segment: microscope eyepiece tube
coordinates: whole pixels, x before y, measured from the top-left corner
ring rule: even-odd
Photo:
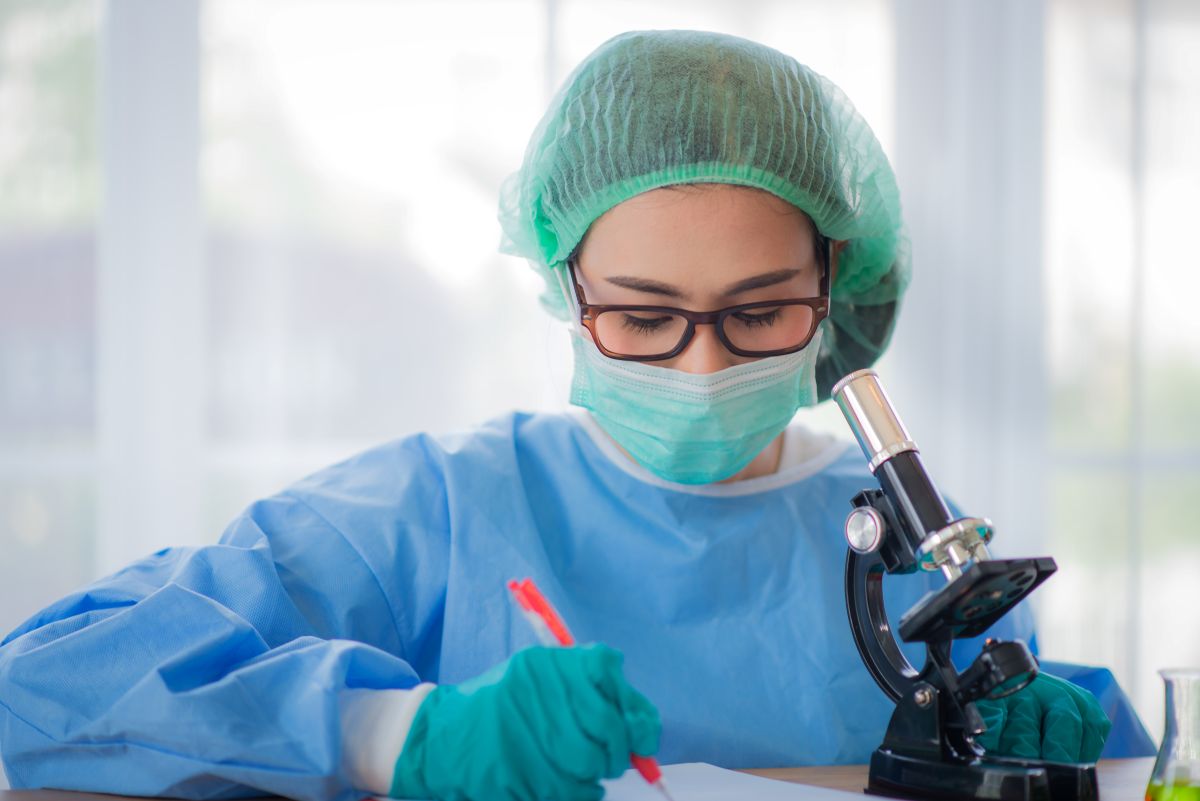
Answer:
[[[920,450],[912,440],[883,389],[876,372],[871,369],[862,369],[846,375],[833,387],[832,394],[869,462],[869,467],[873,474],[882,463],[901,453]]]
[[[943,530],[953,520],[949,509],[923,466],[919,450],[904,427],[889,400],[875,371],[864,369],[847,375],[834,386],[833,395],[851,428],[881,488],[905,522],[906,534],[915,550],[920,547],[927,535]]]

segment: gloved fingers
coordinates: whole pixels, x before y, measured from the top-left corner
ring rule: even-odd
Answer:
[[[1113,723],[1102,709],[1098,708],[1085,719],[1084,739],[1081,748],[1081,762],[1094,762],[1100,759],[1102,753],[1109,734],[1113,728]]]
[[[630,750],[639,755],[647,756],[658,752],[661,723],[657,708],[625,679],[622,668],[623,654],[606,646],[597,644],[589,646],[595,654],[595,661],[597,688],[619,709],[623,719]]]
[[[516,768],[515,772],[537,782],[536,791],[542,796],[552,790],[544,784],[561,771],[559,764],[560,755],[573,752],[570,726],[564,724],[560,712],[564,709],[566,700],[561,680],[550,673],[537,679],[539,683],[513,682],[506,687],[509,692],[503,711],[498,714],[500,727],[510,729],[513,733],[505,738],[505,748],[510,754],[509,759]],[[498,731],[488,733],[493,736],[501,735]]]
[[[1095,696],[1090,692],[1069,681],[1047,674],[1040,674],[1038,681],[1043,685],[1039,688],[1044,698],[1054,690],[1070,697],[1082,722],[1081,741],[1077,760],[1083,762],[1093,762],[1098,759],[1112,725]]]
[[[1019,692],[1004,700],[1007,704],[1007,718],[1000,736],[999,754],[1033,759],[1040,758],[1042,710],[1041,704],[1029,693]]]
[[[593,684],[589,662],[595,658],[577,649],[553,649],[534,669],[537,675],[520,706],[529,708],[530,726],[546,759],[565,780],[591,782],[601,777],[619,774],[628,763],[629,744],[620,712]]]
[[[600,776],[611,778],[621,775],[628,767],[631,742],[621,709],[608,698],[599,688],[592,686],[579,694],[573,707],[572,712],[579,729],[590,741],[600,759],[600,773],[591,772],[596,766],[592,764],[579,765],[580,772],[574,774],[579,778],[593,778]]]
[[[1108,736],[1112,728],[1112,723],[1093,695],[1092,703],[1087,706],[1083,719],[1083,736],[1080,751],[1080,762],[1094,762],[1099,759]]]
[[[503,681],[495,685],[473,687],[469,697],[494,707],[492,714],[500,730],[489,734],[502,737],[509,761],[519,764],[515,772],[538,784],[532,790],[542,797],[554,791],[545,783],[557,780],[557,774],[564,772],[563,761],[581,762],[587,760],[594,747],[588,738],[580,732],[571,712],[573,689],[571,685],[580,683],[578,669],[571,664],[578,659],[570,655],[569,649],[535,648],[520,650],[509,659]],[[583,768],[573,764],[565,769],[571,774],[584,772]],[[501,730],[509,730],[509,736],[501,736]]]
[[[1091,692],[1068,681],[1059,679],[1065,690],[1071,694],[1082,720],[1082,736],[1078,760],[1082,762],[1093,762],[1098,759],[1113,724],[1103,710],[1097,698]]]
[[[975,738],[975,742],[987,751],[993,753],[999,753],[1001,735],[1007,716],[1007,705],[1005,700],[990,700],[982,699],[974,703],[983,720],[987,730]]]
[[[658,752],[661,732],[661,720],[657,708],[642,694],[622,679],[619,688],[622,713],[632,752],[642,756],[649,756]]]
[[[1051,699],[1048,705],[1043,707],[1042,736],[1041,744],[1042,758],[1058,762],[1078,762],[1083,738],[1083,720],[1074,699],[1067,693]]]
[[[1070,682],[1046,673],[1040,673],[1030,686],[1030,690],[1037,696],[1044,706],[1048,707],[1057,699],[1065,697],[1070,699],[1078,710],[1081,717],[1087,704],[1087,700],[1090,694]]]
[[[620,774],[628,767],[630,743],[623,710],[596,676],[611,673],[620,678],[621,656],[615,652],[595,654],[583,649],[532,648],[523,650],[473,680],[437,688],[422,703],[394,773],[393,787],[397,792],[435,798],[505,798],[511,801],[540,801],[550,798],[572,801],[599,801],[603,795],[600,777]]]
[[[598,686],[607,686],[613,677],[622,675],[624,657],[621,652],[602,643],[587,643],[575,649],[576,653],[585,661],[587,673],[592,682]]]
[[[539,719],[554,721],[556,725],[545,733],[544,744],[548,759],[572,779],[585,781],[618,776],[628,768],[632,743],[620,698],[620,686],[625,683],[621,670],[624,658],[619,652],[604,645],[590,644],[577,648],[560,650],[545,659],[549,667],[539,679],[538,695],[542,697],[543,705]]]

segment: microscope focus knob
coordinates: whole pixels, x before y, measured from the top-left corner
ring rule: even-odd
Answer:
[[[849,547],[856,552],[862,554],[872,553],[878,549],[882,543],[886,530],[886,525],[882,514],[877,510],[869,506],[862,506],[852,510],[845,521],[845,534]]]

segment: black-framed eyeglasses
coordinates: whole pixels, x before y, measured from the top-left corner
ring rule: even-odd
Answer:
[[[580,305],[580,323],[589,330],[598,349],[609,358],[636,361],[653,361],[673,358],[683,351],[693,338],[697,324],[713,324],[720,340],[731,353],[747,357],[764,357],[792,353],[805,347],[814,336],[820,323],[829,314],[830,268],[833,242],[822,237],[822,270],[819,295],[815,297],[782,299],[740,304],[712,311],[700,312],[680,308],[650,305],[611,305],[589,304],[575,276],[575,259],[568,261],[571,278]]]

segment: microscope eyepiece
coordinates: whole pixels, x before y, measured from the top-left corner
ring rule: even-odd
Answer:
[[[992,535],[991,522],[981,518],[955,519],[925,468],[918,448],[901,421],[874,370],[864,369],[845,376],[834,386],[833,394],[885,495],[898,515],[899,533],[906,538],[922,569],[933,570],[941,569],[948,579],[956,578],[969,562],[990,559],[986,546]],[[879,533],[872,541],[861,509],[855,509],[859,517],[848,521],[847,536],[855,535],[860,541],[849,539],[851,546],[870,550],[878,547],[887,527],[878,526]]]
[[[864,369],[848,374],[835,384],[832,394],[868,460],[870,470],[874,473],[882,463],[901,453],[918,451],[881,385],[877,373],[871,369]]]

